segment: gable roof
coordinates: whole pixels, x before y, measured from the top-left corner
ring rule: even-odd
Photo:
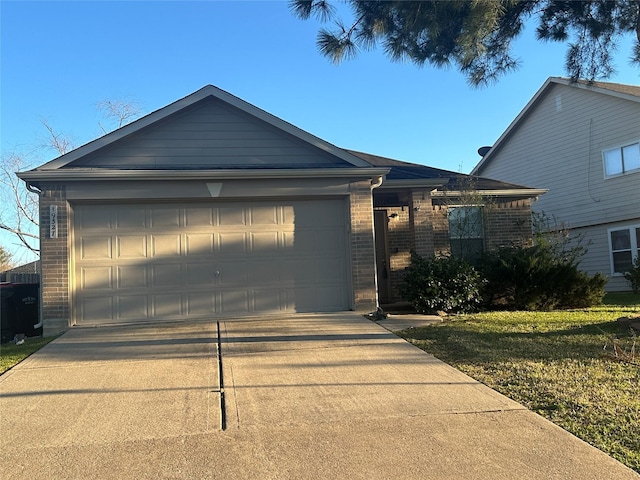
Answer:
[[[381,188],[398,188],[416,186],[433,186],[435,191],[435,197],[440,192],[446,192],[450,195],[468,189],[470,185],[482,195],[534,197],[546,193],[547,189],[536,189],[492,179],[459,173],[418,164],[411,163],[351,150],[347,151],[365,160],[373,165],[383,167],[390,167],[390,171],[386,176]]]
[[[105,149],[170,117],[208,99],[217,99],[267,124],[288,134],[301,141],[341,160],[349,167],[372,167],[368,163],[357,157],[261,109],[212,85],[208,85],[195,92],[118,129],[90,142],[38,167],[35,171],[51,171],[70,166],[75,161],[96,153],[100,150]]]
[[[640,103],[640,86],[603,82],[579,80],[575,82],[568,78],[556,77],[550,77],[545,82],[502,134],[488,152],[483,157],[473,169],[471,173],[474,174],[481,172],[482,168],[487,165],[495,154],[519,127],[522,123],[537,106],[550,90],[556,85],[561,85],[611,96],[633,102]]]

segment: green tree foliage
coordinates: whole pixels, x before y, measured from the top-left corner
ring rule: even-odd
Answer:
[[[327,0],[290,0],[290,7],[294,15],[302,19],[314,16],[324,23],[333,22],[333,29],[321,28],[318,34],[317,45],[322,54],[336,63],[354,56],[361,50],[371,49],[380,44],[387,55],[394,61],[409,60],[420,66],[430,64],[436,67],[456,66],[475,87],[494,81],[501,75],[517,68],[518,62],[511,52],[512,43],[523,31],[525,23],[531,19],[536,21],[536,36],[541,41],[563,42],[567,44],[566,69],[572,80],[606,78],[614,72],[612,54],[616,49],[617,42],[622,36],[633,35],[637,38],[630,56],[633,63],[640,65],[640,0],[585,0],[575,1],[541,0],[520,1],[514,0],[382,1],[347,0],[353,15],[348,24],[338,17],[334,2]]]
[[[629,271],[624,273],[624,277],[629,283],[631,287],[634,294],[640,293],[640,256],[635,259],[632,266]]]

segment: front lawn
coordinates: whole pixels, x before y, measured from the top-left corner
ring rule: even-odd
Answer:
[[[8,370],[56,338],[57,337],[35,337],[31,338],[26,338],[24,343],[20,345],[17,345],[10,343],[0,345],[0,374],[1,374]]]
[[[640,473],[640,343],[627,328],[619,328],[616,318],[640,313],[640,295],[632,296],[626,295],[618,305],[606,305],[585,310],[542,312],[496,312],[456,316],[440,324],[400,332],[405,339],[483,383],[531,409]],[[618,299],[610,297],[604,300],[609,303]]]

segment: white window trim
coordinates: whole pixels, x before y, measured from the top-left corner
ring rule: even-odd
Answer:
[[[611,238],[611,232],[615,231],[626,230],[630,231],[630,241],[632,259],[633,263],[638,255],[638,250],[640,246],[636,244],[636,240],[635,229],[640,228],[640,224],[635,224],[633,225],[622,225],[615,227],[609,228],[607,232],[609,251],[611,275],[615,277],[622,277],[624,273],[616,272],[614,270],[613,248]]]
[[[603,149],[601,153],[602,161],[603,173],[604,179],[609,179],[624,176],[629,174],[636,173],[640,172],[640,168],[636,168],[631,170],[627,170],[617,174],[607,175],[606,166],[606,161],[605,152],[613,150],[622,150],[623,148],[638,144],[640,149],[640,140],[635,140],[637,141],[628,142],[614,146],[609,147]]]

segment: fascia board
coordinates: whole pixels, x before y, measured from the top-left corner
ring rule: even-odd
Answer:
[[[414,188],[426,187],[427,188],[435,188],[443,185],[447,183],[450,179],[433,179],[399,180],[387,180],[385,179],[383,183],[379,188],[382,189]]]
[[[315,169],[295,170],[291,169],[239,170],[196,170],[192,171],[154,170],[72,170],[65,169],[55,170],[34,170],[16,173],[18,177],[24,181],[30,182],[43,181],[65,181],[118,180],[151,180],[236,179],[305,178],[357,178],[361,179],[384,176],[389,172],[389,168],[340,168],[338,169]]]
[[[524,188],[522,189],[487,190],[473,190],[473,193],[477,193],[479,195],[489,197],[511,197],[515,196],[520,197],[536,197],[544,194],[548,192],[548,189],[528,189]],[[470,193],[467,191],[437,191],[432,193],[432,197],[456,197]]]
[[[63,167],[76,160],[137,132],[208,97],[214,97],[233,106],[322,150],[358,167],[370,167],[369,163],[289,123],[235,96],[212,85],[207,85],[199,90],[112,132],[90,142],[39,167],[42,170],[53,170]]]

